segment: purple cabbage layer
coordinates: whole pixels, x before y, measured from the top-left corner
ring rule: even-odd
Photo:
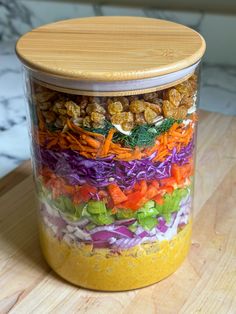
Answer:
[[[38,166],[42,165],[47,167],[53,171],[59,176],[63,177],[70,185],[82,185],[86,183],[99,187],[104,187],[112,183],[117,183],[122,188],[132,188],[137,181],[146,180],[163,179],[171,176],[171,164],[176,163],[174,164],[182,165],[188,163],[189,159],[192,155],[194,147],[194,140],[191,140],[188,145],[182,148],[178,153],[175,147],[169,156],[162,162],[152,162],[152,160],[156,155],[156,153],[145,159],[129,161],[125,161],[113,160],[114,156],[110,156],[106,158],[88,159],[81,156],[78,152],[70,150],[64,150],[60,152],[42,148],[42,147],[35,149],[35,156]]]

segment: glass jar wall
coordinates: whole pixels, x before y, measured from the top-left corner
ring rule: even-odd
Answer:
[[[32,146],[34,173],[39,204],[40,238],[43,253],[48,263],[60,276],[77,285],[98,290],[126,290],[142,287],[160,281],[175,271],[183,261],[189,251],[192,221],[191,214],[193,181],[194,175],[194,153],[197,116],[196,109],[197,87],[197,77],[196,72],[181,82],[172,83],[171,87],[151,92],[147,90],[137,95],[111,96],[83,95],[60,91],[56,88],[37,81],[29,73],[27,78],[28,84],[27,88],[31,126]]]

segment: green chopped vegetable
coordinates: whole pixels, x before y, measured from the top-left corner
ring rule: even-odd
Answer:
[[[147,202],[143,205],[143,207],[138,210],[136,214],[138,219],[141,219],[147,217],[153,217],[157,216],[158,212],[157,208],[155,208],[155,202],[151,200]]]
[[[87,217],[91,222],[92,223],[96,225],[106,225],[110,224],[114,222],[114,218],[111,214],[109,210],[107,210],[105,205],[104,202],[100,201],[96,201],[90,200],[87,204],[87,205],[84,209],[82,215],[83,217]]]
[[[125,219],[134,218],[135,216],[135,212],[131,210],[125,209],[126,210],[118,209],[117,213],[116,214],[116,218],[120,220]]]
[[[114,222],[114,218],[111,215],[107,214],[93,214],[95,215],[91,215],[89,218],[94,224],[99,225],[106,225],[110,224]]]
[[[153,229],[158,223],[158,222],[157,218],[153,217],[142,217],[144,218],[139,218],[138,220],[140,224],[144,229],[149,230]]]
[[[129,136],[125,135],[121,133],[116,133],[113,138],[114,143],[115,142],[123,142],[124,145],[128,147],[134,148],[137,146],[141,147],[146,146],[150,146],[154,145],[156,137],[170,129],[171,127],[175,122],[180,123],[183,121],[181,120],[176,120],[172,118],[167,118],[169,119],[164,119],[162,123],[157,126],[153,125],[141,125],[134,128]]]
[[[86,207],[86,204],[84,203],[77,205],[78,204],[73,204],[70,198],[64,196],[60,196],[55,200],[50,203],[55,206],[69,218],[73,220],[79,220],[83,215],[84,208]]]
[[[155,207],[151,208],[148,210],[144,210],[142,209],[138,210],[137,214],[137,218],[140,219],[147,217],[153,217],[157,216],[158,212],[159,213],[157,209],[158,208],[153,208]]]
[[[103,214],[107,212],[106,209],[106,207],[103,201],[98,201],[90,200],[87,204],[87,211],[91,214]]]
[[[155,202],[152,200],[150,200],[144,204],[142,210],[148,211],[149,210],[155,207]]]
[[[128,227],[129,230],[133,232],[135,232],[137,230],[138,226],[138,222],[136,221]]]
[[[138,221],[138,222],[143,228],[147,230],[151,230],[154,226],[156,226],[158,222],[156,216],[158,215],[158,211],[156,207],[155,209],[155,202],[151,200],[147,202],[146,202],[143,207],[139,209],[136,213]]]
[[[165,194],[164,199],[164,203],[161,205],[156,203],[156,208],[158,211],[160,216],[164,217],[168,224],[170,222],[172,213],[177,211],[181,208],[179,206],[182,199],[187,196],[188,192],[188,189],[177,189],[171,194]]]

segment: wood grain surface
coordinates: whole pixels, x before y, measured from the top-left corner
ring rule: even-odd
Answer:
[[[143,289],[128,292],[110,293],[88,291],[74,286],[59,278],[45,263],[39,249],[36,217],[32,179],[29,165],[23,167],[26,176],[18,175],[18,169],[2,181],[4,187],[7,181],[9,188],[0,198],[0,313],[31,314],[61,313],[122,314],[182,313],[191,314],[199,313],[204,314],[223,314],[236,312],[236,141],[236,117],[226,116],[214,113],[201,112],[198,137],[197,162],[194,208],[194,223],[192,243],[190,254],[180,269],[173,275],[159,283]]]
[[[185,26],[164,20],[136,17],[106,17],[102,16],[61,21],[40,27],[24,35],[17,43],[16,52],[23,63],[33,69],[56,76],[79,80],[108,81],[133,80],[153,77],[177,71],[194,64],[203,56],[205,49],[205,41],[197,32]]]

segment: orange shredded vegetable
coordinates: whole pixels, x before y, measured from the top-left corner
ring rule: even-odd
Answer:
[[[68,129],[63,132],[58,132],[60,131],[53,132],[42,130],[36,130],[34,136],[36,142],[40,145],[50,149],[58,146],[62,149],[70,149],[77,150],[83,156],[87,158],[102,158],[111,155],[115,155],[114,159],[128,161],[148,157],[157,151],[157,155],[153,159],[154,162],[158,161],[162,161],[170,154],[174,147],[176,147],[178,151],[185,146],[191,141],[193,134],[193,122],[191,122],[187,125],[174,123],[168,131],[158,136],[153,146],[144,148],[136,147],[134,150],[130,148],[121,146],[120,144],[111,141],[116,130],[115,128],[110,129],[106,138],[101,134],[91,132],[75,125],[72,121],[68,120],[67,123]],[[194,121],[196,121],[196,117],[193,115]]]

